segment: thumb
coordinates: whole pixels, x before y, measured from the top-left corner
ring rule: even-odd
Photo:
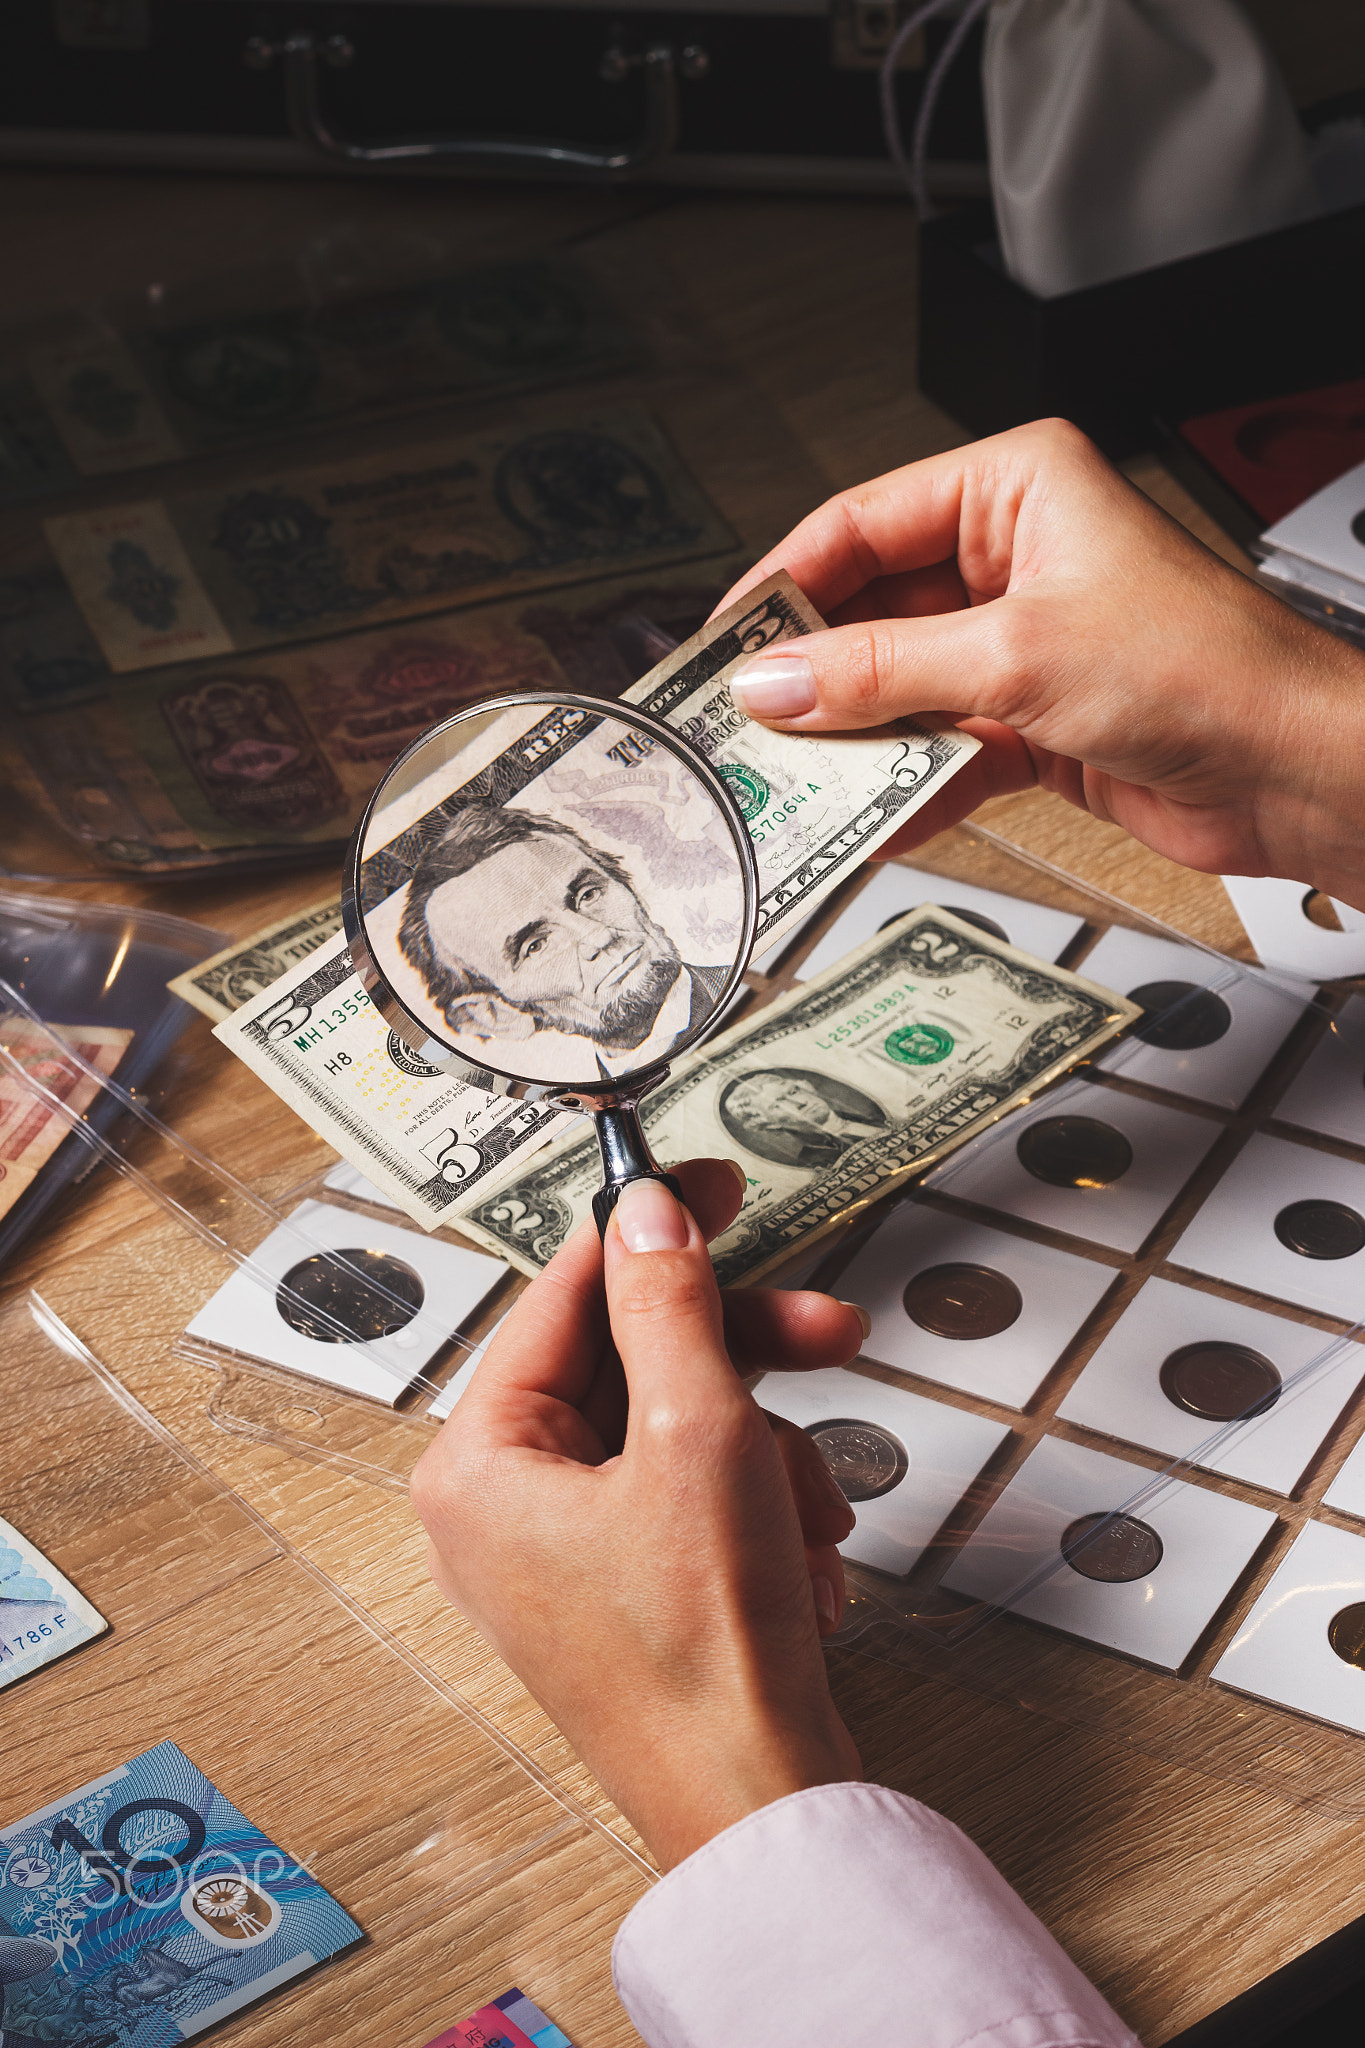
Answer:
[[[627,1442],[646,1414],[668,1412],[676,1416],[715,1411],[718,1402],[748,1401],[725,1347],[721,1302],[705,1240],[691,1214],[660,1181],[638,1180],[624,1187],[607,1230],[604,1246],[605,1280],[612,1335],[623,1366],[630,1398]]]
[[[795,731],[865,729],[915,714],[979,715],[1013,725],[1026,715],[1030,664],[1025,642],[1033,621],[1028,600],[1012,594],[977,606],[925,617],[897,618],[851,624],[774,645],[746,661],[728,678],[732,696],[747,717]]]

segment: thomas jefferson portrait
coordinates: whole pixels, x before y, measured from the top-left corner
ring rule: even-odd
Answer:
[[[710,1016],[727,978],[727,968],[686,964],[672,938],[650,918],[623,863],[554,819],[489,803],[470,804],[423,854],[413,873],[399,930],[399,943],[452,1032],[493,1042],[524,1041],[543,1029],[589,1040],[604,1073],[641,1067],[668,1056],[677,1041]]]
[[[888,1128],[888,1118],[878,1104],[862,1092],[829,1076],[803,1069],[776,1068],[757,1071],[729,1082],[720,1095],[717,1114],[728,1135],[750,1152],[775,1164],[815,1169],[828,1167],[852,1146]]]

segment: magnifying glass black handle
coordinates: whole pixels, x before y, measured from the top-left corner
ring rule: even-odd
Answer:
[[[600,1236],[604,1238],[609,1221],[624,1188],[632,1181],[646,1179],[662,1182],[680,1202],[685,1198],[677,1178],[660,1167],[651,1155],[636,1104],[619,1104],[593,1111],[603,1166],[603,1185],[593,1197],[592,1209]]]

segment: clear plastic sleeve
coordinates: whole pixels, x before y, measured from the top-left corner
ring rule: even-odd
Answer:
[[[4,1509],[114,1624],[104,1636],[20,1680],[7,1700],[3,1829],[102,1781],[156,1744],[173,1743],[294,1865],[354,1917],[364,1938],[318,1970],[261,1983],[259,2002],[233,2019],[233,2039],[260,2045],[319,2039],[359,2048],[382,2030],[426,2041],[507,1982],[529,1983],[579,2040],[604,2020],[610,1937],[651,1876],[642,1860],[332,1580],[179,1448],[44,1301],[14,1301],[2,1319],[9,1407],[0,1471]],[[160,1981],[139,1975],[140,1998],[176,1994],[186,2033],[239,1973],[229,1970],[200,1985],[174,1966],[181,1941],[172,1934]],[[22,1892],[29,1934],[78,1929],[86,1902],[80,1884],[50,1918],[46,1891]],[[115,1958],[137,1944],[112,1914],[101,1930]],[[580,1921],[590,1897],[593,1923],[570,1945],[561,1938],[566,1915]],[[76,1815],[87,1828],[108,1811],[95,1796]],[[45,1872],[25,1869],[17,1882],[40,1886]]]
[[[346,1205],[307,1198],[282,1207],[175,1134],[147,1105],[44,1023],[13,987],[0,982],[0,1063],[10,1088],[67,1130],[88,1159],[112,1165],[192,1241],[175,1264],[175,1284],[187,1309],[187,1352],[255,1361],[335,1384],[386,1406],[436,1391],[439,1368],[472,1344],[459,1330],[504,1276],[500,1262],[370,1215],[362,1225]],[[46,1048],[42,1063],[20,1061],[11,1046],[19,1032]]]
[[[0,892],[0,996],[12,989],[15,1001],[0,1012],[8,1084],[26,1061],[82,1109],[83,1125],[92,1134],[107,1135],[123,1112],[118,1096],[95,1084],[113,1076],[131,1099],[154,1101],[169,1082],[168,1056],[193,1015],[189,1007],[167,989],[169,979],[203,956],[223,935],[204,925],[141,909],[5,891]],[[0,1263],[9,1255],[63,1190],[92,1164],[92,1150],[35,1103],[33,1116],[9,1113],[0,1145]],[[37,1037],[28,1027],[31,1019],[53,1029],[98,1072],[91,1078],[53,1054],[50,1030]]]
[[[150,1627],[189,1602],[222,1589],[282,1553],[274,1535],[213,1475],[194,1461],[65,1324],[42,1295],[32,1292],[9,1300],[0,1311],[0,1354],[5,1360],[5,1429],[0,1435],[0,1514],[95,1606],[114,1640]]]
[[[1354,1812],[1365,1809],[1364,1728],[1354,1689],[1365,1650],[1365,1395],[1365,1111],[1365,1017],[1350,985],[1321,989],[1256,967],[1222,885],[1123,855],[1131,902],[1114,892],[1114,841],[1085,834],[1086,861],[1049,859],[1058,813],[1041,800],[1007,820],[1021,848],[995,823],[954,828],[907,861],[871,866],[826,904],[764,975],[751,969],[752,1009],[810,978],[900,913],[930,902],[1133,1000],[1142,1014],[1123,1037],[888,1195],[859,1200],[765,1284],[812,1284],[864,1304],[873,1319],[863,1356],[848,1370],[763,1377],[757,1399],[811,1431],[856,1505],[843,1643],[1209,1770]],[[138,1155],[117,1160],[161,1206],[165,1225],[137,1273],[155,1299],[157,1340],[218,1371],[208,1410],[217,1426],[397,1493],[472,1369],[476,1351],[524,1281],[507,1271],[470,1308],[430,1369],[391,1372],[388,1399],[192,1333],[206,1304],[233,1274],[278,1316],[282,1275],[261,1249],[281,1229],[301,1258],[339,1260],[394,1215],[323,1146],[312,1176],[269,1200],[142,1111]],[[193,1242],[173,1273],[164,1249],[177,1235]],[[1153,917],[1147,903],[1176,901],[1180,923]],[[429,1244],[461,1249],[457,1231],[439,1230]]]

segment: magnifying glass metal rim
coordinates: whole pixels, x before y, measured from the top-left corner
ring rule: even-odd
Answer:
[[[590,1110],[635,1103],[668,1074],[672,1062],[702,1041],[734,994],[750,962],[758,916],[758,870],[752,843],[737,804],[723,777],[659,716],[640,707],[568,691],[537,690],[502,693],[471,702],[419,735],[389,767],[368,802],[353,835],[345,863],[342,896],[343,925],[351,955],[361,981],[380,1014],[417,1057],[488,1092],[530,1101],[549,1100],[568,1108]],[[615,1079],[599,1075],[581,1082],[539,1082],[505,1072],[447,1044],[409,1010],[386,979],[367,943],[360,907],[360,881],[366,835],[383,793],[406,763],[437,736],[475,717],[537,705],[565,706],[645,729],[701,782],[730,828],[739,859],[744,897],[742,938],[723,988],[709,1015],[662,1059]]]

